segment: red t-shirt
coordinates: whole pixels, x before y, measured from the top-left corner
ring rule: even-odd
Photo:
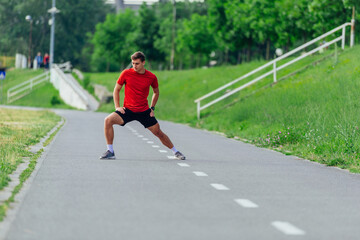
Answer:
[[[125,95],[124,102],[123,106],[129,109],[134,112],[143,112],[149,109],[148,101],[147,99],[149,92],[150,86],[153,88],[158,88],[158,82],[157,78],[154,74],[147,70],[146,69],[144,74],[140,74],[136,72],[132,67],[131,69],[127,69],[122,72],[118,78],[117,83],[121,85],[125,84]]]

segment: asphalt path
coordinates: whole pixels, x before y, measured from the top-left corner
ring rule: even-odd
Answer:
[[[56,110],[57,113],[65,117],[66,122],[50,146],[25,195],[7,232],[5,239],[12,240],[41,239],[69,239],[180,240],[204,239],[208,240],[263,239],[360,239],[360,176],[344,171],[250,145],[212,133],[160,120],[161,128],[173,141],[176,147],[186,155],[187,161],[175,160],[171,151],[162,146],[158,139],[136,122],[129,123],[126,127],[116,126],[114,145],[116,160],[99,160],[99,156],[105,151],[105,140],[103,134],[103,120],[106,114],[65,110]]]

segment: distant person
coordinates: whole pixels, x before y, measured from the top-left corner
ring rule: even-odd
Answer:
[[[38,69],[41,68],[43,61],[43,59],[40,52],[38,52],[36,57],[35,58],[37,66],[36,68]]]
[[[44,67],[45,69],[49,69],[49,57],[48,53],[45,53],[43,61],[44,65]]]
[[[152,132],[162,143],[164,145],[173,151],[175,157],[181,160],[185,160],[185,156],[175,148],[168,136],[161,130],[159,124],[154,115],[155,107],[159,97],[158,79],[154,74],[144,68],[145,62],[145,55],[141,52],[135,52],[131,57],[133,68],[127,69],[122,72],[119,77],[114,88],[113,96],[115,107],[115,111],[106,117],[104,123],[104,132],[107,144],[107,151],[99,159],[115,159],[115,155],[113,147],[114,132],[113,125],[119,125],[123,126],[127,123],[135,120],[141,123],[146,128]],[[119,93],[123,86],[125,84],[125,92],[124,103],[122,107],[120,107],[120,98]],[[152,87],[153,91],[152,99],[150,109],[149,107],[147,98],[149,94],[150,86]]]

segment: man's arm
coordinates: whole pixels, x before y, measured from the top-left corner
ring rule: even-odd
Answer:
[[[152,99],[150,107],[155,107],[156,104],[158,100],[159,96],[159,88],[153,88],[153,92]],[[150,115],[152,117],[154,116],[154,112],[152,109]]]
[[[113,97],[115,108],[116,110],[122,112],[120,113],[125,113],[124,109],[122,108],[124,107],[120,107],[120,90],[122,89],[122,85],[121,85],[117,83],[116,84],[113,91]]]

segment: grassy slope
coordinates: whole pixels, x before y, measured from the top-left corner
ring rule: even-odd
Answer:
[[[160,100],[157,105],[157,108],[162,110],[157,113],[160,118],[175,121],[196,123],[196,107],[194,100],[211,91],[251,71],[264,64],[266,61],[254,61],[250,63],[246,63],[236,66],[224,66],[205,69],[201,69],[177,71],[153,71],[158,77],[160,85]],[[85,77],[92,83],[96,83],[106,86],[111,93],[120,73],[85,73]],[[288,74],[313,62],[328,56],[330,52],[327,54],[314,56],[313,58],[308,58],[303,60],[296,66],[292,66],[278,73],[279,78]],[[253,86],[245,90],[236,96],[225,100],[225,103],[229,103],[242,96],[246,96],[263,86],[268,86],[272,81],[272,75]],[[109,112],[114,110],[114,103],[101,105],[99,111]],[[254,77],[259,76],[272,69],[271,66],[254,75]],[[234,88],[253,79],[243,79],[240,83],[232,86]],[[225,91],[223,91],[214,97],[220,97]],[[148,99],[151,100],[151,93]],[[285,62],[284,60],[280,65]]]
[[[27,151],[27,147],[35,144],[53,128],[60,119],[61,118],[52,112],[44,111],[36,111],[22,110],[20,115],[18,110],[12,109],[0,108],[0,186],[0,190],[6,185],[8,180],[7,175],[11,173],[22,160],[22,157],[31,156],[31,153]]]
[[[315,67],[296,75],[285,81],[265,91],[260,92],[249,98],[241,101],[232,107],[220,110],[201,121],[200,125],[205,128],[224,132],[229,136],[239,136],[261,146],[272,147],[327,164],[349,169],[353,172],[360,172],[359,158],[360,154],[360,137],[358,117],[360,113],[359,92],[360,68],[358,64],[360,60],[360,47],[344,52],[339,58],[339,62],[335,66],[332,58]]]
[[[60,119],[60,117],[53,113],[48,111],[34,111],[22,110],[20,115],[19,110],[13,109],[0,108],[0,190],[7,186],[10,179],[8,177],[17,167],[22,161],[22,157],[30,157],[30,162],[29,166],[20,176],[20,184],[16,186],[10,198],[2,204],[0,206],[0,221],[2,221],[11,202],[14,202],[14,195],[20,190],[23,183],[29,176],[35,167],[37,158],[41,155],[42,150],[35,154],[29,152],[28,147],[37,143],[55,126]]]
[[[51,83],[43,83],[38,86],[30,93],[22,98],[15,101],[7,105],[14,105],[27,106],[49,108],[72,108],[65,104],[61,99],[58,92]],[[43,70],[39,70],[17,69],[13,69],[15,70],[7,71],[6,78],[3,83],[3,100],[2,104],[6,102],[6,98],[7,90],[12,87],[23,82],[43,73]],[[55,97],[59,102],[58,104],[51,104],[51,100]]]
[[[275,148],[281,151],[288,152],[327,164],[347,168],[354,172],[360,172],[359,160],[360,154],[360,138],[357,120],[360,112],[358,91],[360,79],[360,68],[358,64],[360,60],[360,47],[351,48],[339,54],[338,61],[335,65],[334,58],[330,58],[295,75],[269,88],[261,88],[254,94],[249,94],[261,86],[269,85],[271,77],[259,84],[205,110],[201,120],[197,122],[195,99],[253,69],[261,63],[257,62],[230,67],[220,67],[209,69],[200,69],[185,71],[172,71],[156,72],[160,82],[160,100],[157,106],[157,118],[185,123],[195,126],[226,133],[230,137],[239,137],[261,146]],[[104,84],[111,90],[119,73],[108,73],[106,74],[88,74],[90,81]],[[309,61],[314,61],[323,57],[318,55],[279,73],[280,77],[289,73],[299,67],[305,66]],[[101,108],[106,111],[112,111],[114,104],[108,104]]]

